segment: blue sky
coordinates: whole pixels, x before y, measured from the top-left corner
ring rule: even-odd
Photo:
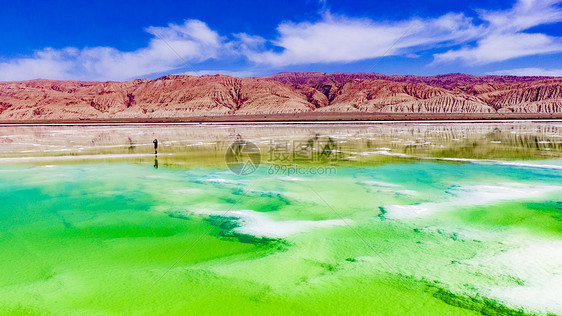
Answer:
[[[280,1],[44,1],[13,1],[2,3],[0,44],[0,80],[22,80],[39,78],[122,81],[137,78],[153,78],[167,74],[192,74],[197,75],[221,73],[243,77],[273,74],[281,71],[376,72],[390,74],[432,75],[456,72],[479,74],[548,75],[562,76],[562,0],[468,1],[368,1],[364,0],[344,1],[326,0]]]

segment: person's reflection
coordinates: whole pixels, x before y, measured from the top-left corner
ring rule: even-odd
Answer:
[[[155,153],[154,160],[154,169],[158,169],[158,158],[156,154]]]
[[[128,149],[129,153],[131,153],[135,151],[135,146],[131,138],[129,137],[128,136],[129,145]]]

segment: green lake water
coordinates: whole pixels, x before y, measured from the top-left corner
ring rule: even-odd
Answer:
[[[3,126],[0,130],[0,312],[4,315],[218,315],[487,315],[562,314],[562,122],[508,122],[504,123],[421,123],[282,125]],[[255,144],[261,162],[243,176],[231,171],[225,157],[233,145]],[[158,155],[154,155],[153,139],[159,139]],[[241,146],[241,164],[248,161]]]

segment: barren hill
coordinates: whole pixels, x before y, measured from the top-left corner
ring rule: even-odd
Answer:
[[[96,82],[37,80],[14,82],[0,82],[0,121],[9,121],[112,119],[134,119],[167,118],[258,115],[308,115],[332,113],[355,113],[359,115],[370,113],[435,113],[450,114],[483,113],[494,114],[508,113],[543,114],[562,113],[562,78],[499,76],[473,76],[462,74],[453,74],[429,77],[393,75],[385,75],[373,73],[282,73],[271,76],[255,78],[237,78],[223,75],[203,76],[171,75],[152,80],[141,79],[124,82]]]

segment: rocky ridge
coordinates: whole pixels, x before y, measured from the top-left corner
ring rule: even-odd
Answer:
[[[429,77],[375,74],[371,73],[282,73],[271,76],[251,78],[237,78],[223,75],[205,76],[171,75],[152,80],[140,79],[124,82],[94,82],[46,80],[42,79],[16,82],[0,82],[0,121],[29,120],[70,120],[126,118],[163,118],[222,115],[283,114],[342,112],[360,113],[562,113],[562,78],[499,76],[473,76],[462,74],[453,74]]]

